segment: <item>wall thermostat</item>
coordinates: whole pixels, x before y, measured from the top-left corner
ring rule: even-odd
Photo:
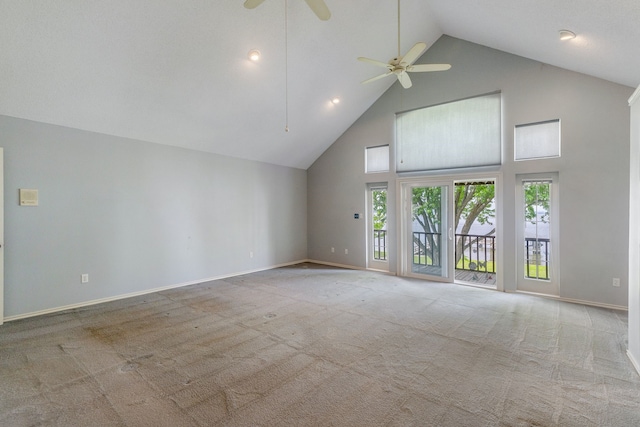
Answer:
[[[38,189],[19,189],[19,202],[20,206],[38,206]]]

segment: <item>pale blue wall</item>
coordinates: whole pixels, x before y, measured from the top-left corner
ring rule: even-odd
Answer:
[[[19,316],[59,307],[274,266],[306,259],[306,171],[99,134],[8,117],[0,115],[0,146],[4,147],[5,253],[5,317]],[[39,189],[39,207],[19,207],[18,188]],[[80,284],[81,273],[89,273],[89,284]]]

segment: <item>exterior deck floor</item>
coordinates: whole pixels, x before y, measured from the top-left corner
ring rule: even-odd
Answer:
[[[470,284],[491,287],[496,287],[496,273],[490,273],[466,270],[456,269],[455,272],[455,282],[460,282],[466,284]],[[424,274],[436,276],[440,276],[441,272],[441,268],[436,266],[427,266],[414,264],[412,267],[412,272],[419,274]]]

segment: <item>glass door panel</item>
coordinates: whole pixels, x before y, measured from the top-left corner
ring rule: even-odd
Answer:
[[[411,206],[410,212],[411,218],[406,231],[409,235],[407,240],[410,248],[407,270],[413,275],[451,281],[452,279],[450,258],[449,254],[452,230],[450,226],[449,211],[449,192],[452,185],[417,185],[409,187]]]
[[[497,282],[496,233],[497,229],[496,212],[496,179],[475,180],[455,180],[454,207],[455,248],[455,281],[462,283],[480,286],[495,287]]]
[[[428,178],[409,178],[398,181],[400,220],[400,230],[398,242],[399,274],[409,276],[444,282],[457,282],[480,286],[497,287],[498,247],[496,233],[498,227],[496,188],[499,177],[478,174]]]

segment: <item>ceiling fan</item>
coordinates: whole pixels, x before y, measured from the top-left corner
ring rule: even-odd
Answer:
[[[414,65],[414,63],[427,48],[426,42],[417,42],[404,56],[401,56],[400,45],[400,0],[398,0],[398,56],[392,59],[387,63],[363,57],[358,57],[358,61],[366,62],[387,69],[385,73],[366,80],[362,82],[364,84],[372,82],[390,75],[395,75],[404,89],[412,87],[412,83],[408,73],[411,72],[422,72],[445,71],[451,68],[451,64],[420,64]]]
[[[316,15],[317,15],[319,19],[326,21],[332,16],[327,6],[323,0],[305,0],[308,5]],[[244,8],[251,9],[255,8],[264,2],[264,0],[246,0],[244,3]]]

